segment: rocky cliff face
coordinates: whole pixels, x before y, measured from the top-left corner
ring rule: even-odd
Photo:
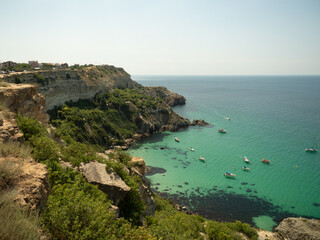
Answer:
[[[34,85],[26,84],[21,85],[13,84],[7,84],[0,87],[0,143],[5,142],[12,141],[16,141],[23,142],[23,134],[19,132],[19,130],[16,121],[17,114],[33,117],[38,120],[44,123],[47,123],[49,118],[46,112],[45,103],[45,99],[42,95],[37,92],[38,87]]]
[[[38,93],[38,88],[36,85],[26,84],[8,84],[0,88],[0,101],[3,105],[4,110],[11,112],[17,113],[26,116],[30,116],[44,123],[45,123],[49,120],[49,116],[46,114],[45,101],[44,96]]]
[[[80,99],[88,99],[94,97],[98,92],[115,88],[135,88],[141,85],[132,80],[129,74],[125,72],[122,68],[118,68],[111,66],[94,66],[73,70],[45,70],[34,72],[28,72],[5,74],[0,74],[0,79],[12,83],[35,83],[39,85],[39,92],[45,96],[46,100],[46,107],[48,110],[54,108],[54,106],[63,104],[67,101],[76,101]]]

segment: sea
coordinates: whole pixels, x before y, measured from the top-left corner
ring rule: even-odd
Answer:
[[[202,127],[198,126],[182,129],[176,132],[162,132],[145,139],[128,150],[130,155],[143,157],[148,167],[146,173],[151,182],[152,189],[162,196],[169,198],[193,212],[210,219],[220,221],[244,221],[260,229],[271,230],[284,218],[301,216],[320,219],[320,151],[315,153],[306,152],[304,148],[320,143],[320,76],[132,76],[133,79],[144,86],[163,86],[186,97],[186,105],[176,106],[172,109],[181,116],[191,119],[202,119],[208,122],[209,126]],[[228,171],[236,175],[235,178],[225,178],[224,173]],[[261,163],[262,158],[269,160],[270,164]],[[219,128],[226,129],[226,133],[218,133]],[[243,161],[244,155],[250,160],[249,164]],[[243,166],[249,167],[247,171],[242,170]],[[175,136],[181,141],[176,143]],[[206,160],[199,160],[200,155]],[[188,148],[194,148],[193,152]]]

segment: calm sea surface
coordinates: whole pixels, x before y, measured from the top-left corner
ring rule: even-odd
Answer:
[[[129,150],[129,154],[143,157],[147,165],[165,169],[165,176],[159,173],[149,176],[153,189],[198,213],[211,219],[227,221],[241,220],[270,231],[282,219],[289,216],[302,216],[320,218],[320,153],[308,153],[303,150],[315,142],[320,146],[320,76],[253,76],[229,77],[207,76],[133,76],[133,79],[145,86],[163,86],[186,97],[187,101],[186,105],[173,107],[177,113],[190,119],[203,119],[210,123],[210,127],[193,127],[173,133],[166,132],[152,136]],[[223,175],[227,170],[237,175],[235,179],[227,179]],[[271,161],[270,166],[261,162],[262,157]],[[251,164],[245,164],[242,156],[248,156]],[[219,127],[227,130],[226,134],[217,133]],[[244,165],[250,168],[249,172],[241,170]],[[205,163],[199,160],[199,156],[205,157]],[[181,142],[175,142],[173,137],[178,137]],[[190,151],[188,147],[193,147],[195,151]],[[162,151],[159,147],[166,147]]]

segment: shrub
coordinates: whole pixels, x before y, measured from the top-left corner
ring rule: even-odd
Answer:
[[[9,157],[7,156],[14,157],[18,157],[25,158],[31,155],[31,150],[29,146],[24,144],[21,144],[17,142],[8,142],[6,143],[2,143],[0,146],[0,157]]]
[[[36,135],[30,138],[29,137],[29,141],[33,147],[32,153],[32,157],[36,160],[39,161],[52,160],[57,161],[59,157],[58,152],[58,147],[56,142],[55,142],[50,138],[46,136],[42,136]]]
[[[39,135],[44,135],[46,132],[45,128],[39,123],[36,119],[27,117],[23,117],[20,115],[18,115],[17,120],[18,125],[20,129],[23,133],[26,140],[29,140],[32,136]]]
[[[0,191],[1,193],[1,189],[5,189],[12,188],[14,185],[14,181],[18,176],[21,171],[20,165],[11,161],[10,159],[5,159],[1,161],[0,162]]]

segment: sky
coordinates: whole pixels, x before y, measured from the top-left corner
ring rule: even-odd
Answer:
[[[79,64],[106,64],[124,68],[130,75],[320,75],[320,0],[150,0],[12,0],[0,0],[0,62],[11,60],[17,62],[25,62],[36,59],[40,62]]]

